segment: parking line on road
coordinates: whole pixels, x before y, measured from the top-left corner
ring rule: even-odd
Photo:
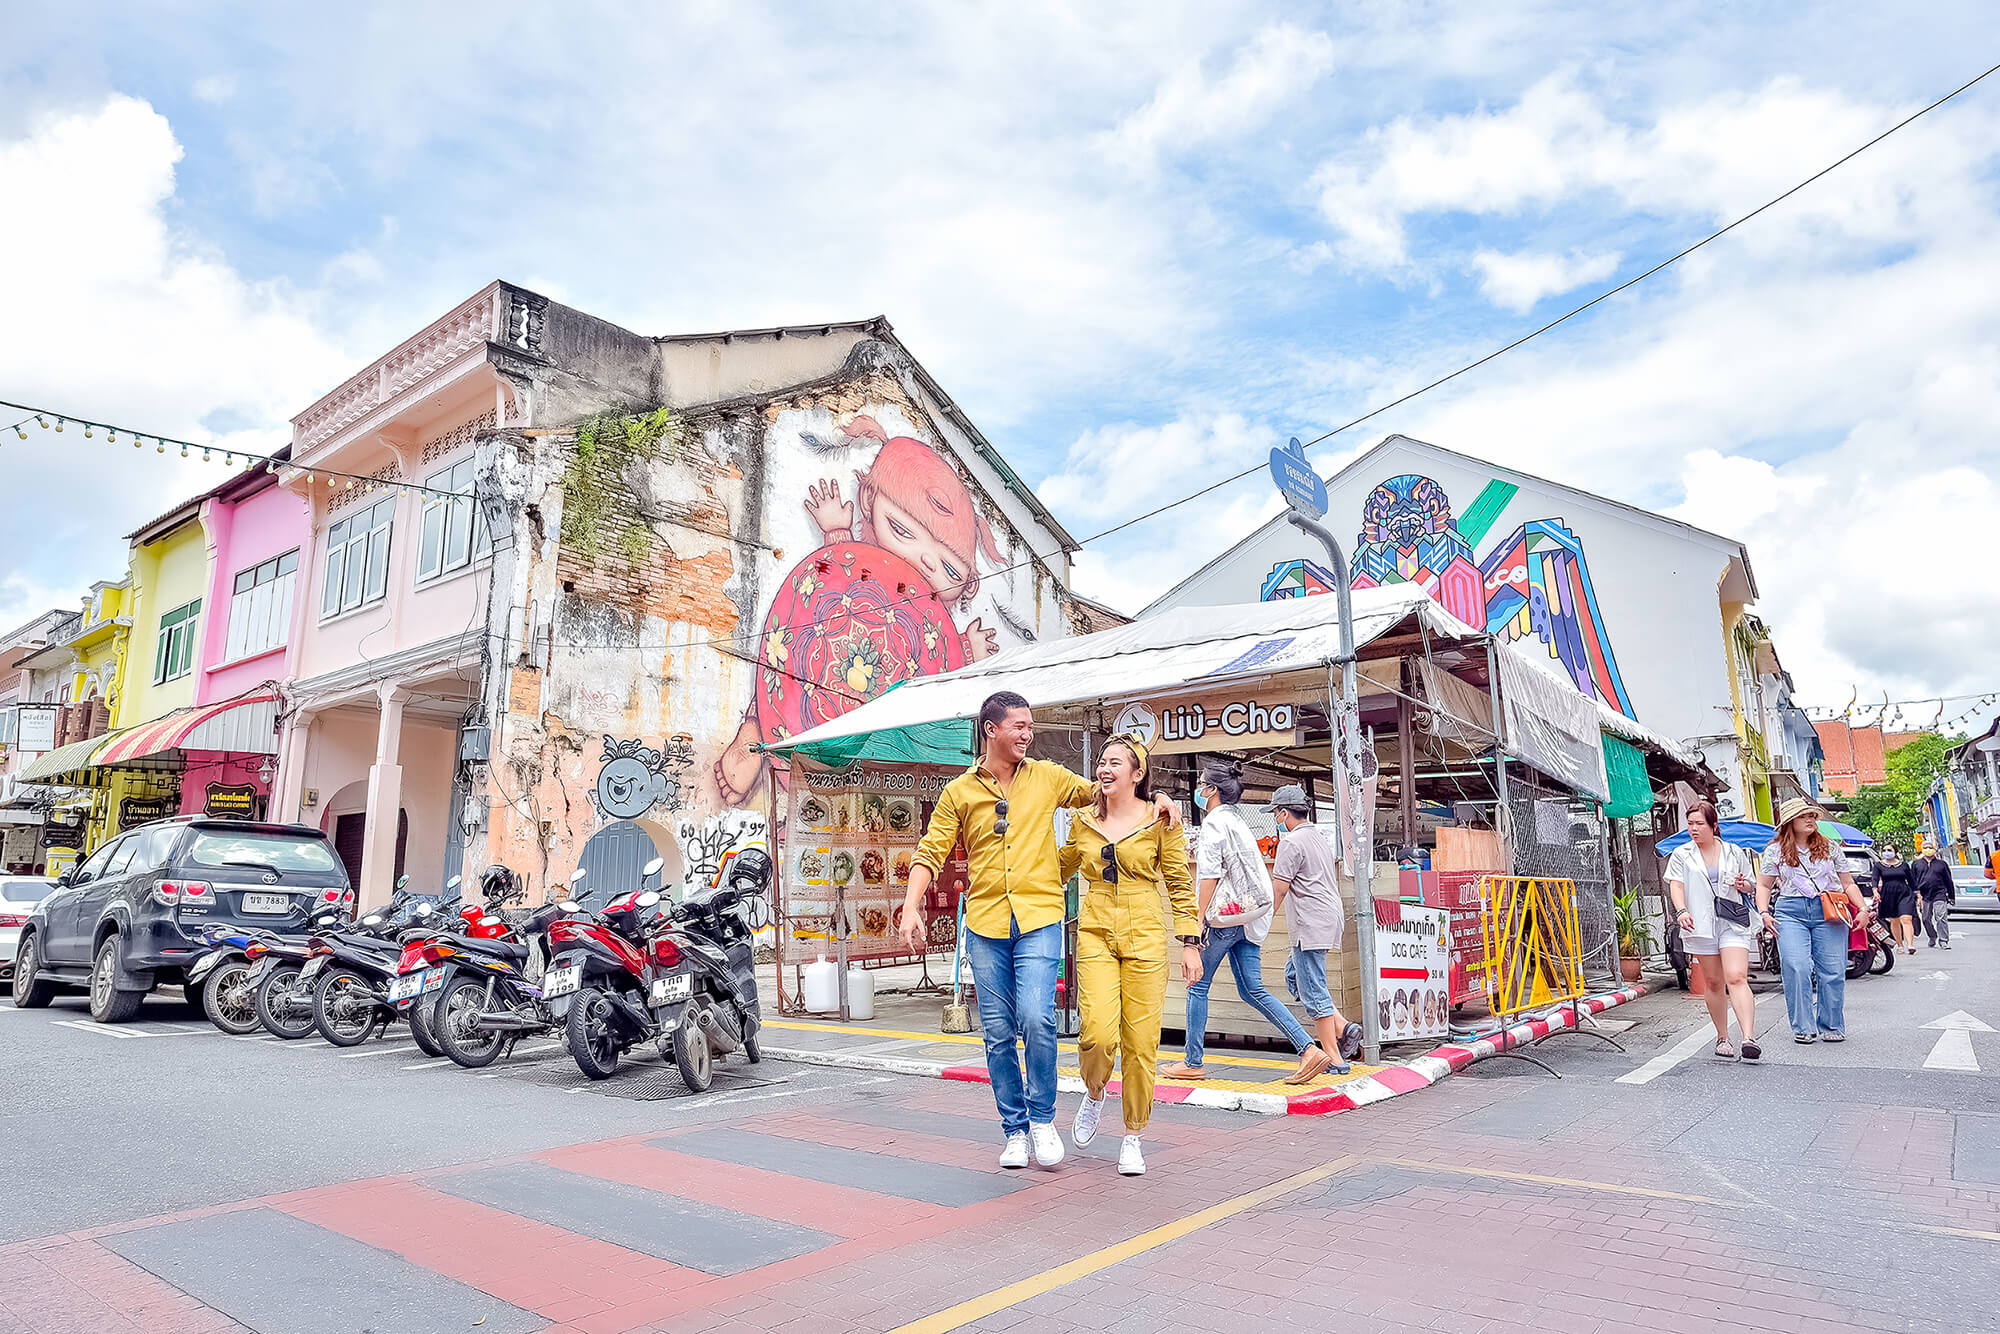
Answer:
[[[1388,1158],[1369,1158],[1368,1162],[1458,1175],[1560,1186],[1648,1198],[1741,1208],[1768,1207],[1752,1201],[1730,1200],[1614,1183],[1408,1159]]]
[[[402,1043],[376,1047],[370,1050],[339,1053],[336,1059],[353,1059],[384,1055],[406,1055],[417,1049],[414,1043]]]
[[[1689,1032],[1671,1048],[1649,1060],[1636,1069],[1618,1077],[1614,1082],[1621,1084],[1643,1085],[1651,1082],[1691,1057],[1704,1047],[1713,1048],[1715,1030],[1711,1024],[1704,1023]]]
[[[1032,1298],[1191,1234],[1203,1228],[1333,1176],[1358,1160],[1346,1154],[1318,1167],[1293,1175],[1064,1264],[894,1329],[890,1334],[946,1334]]]
[[[124,1030],[92,1022],[77,1020],[59,1020],[53,1021],[56,1026],[61,1026],[120,1039],[149,1036],[141,1032]]]
[[[447,1058],[437,1058],[418,1063],[401,1067],[405,1071],[432,1069],[447,1065],[454,1064]]]

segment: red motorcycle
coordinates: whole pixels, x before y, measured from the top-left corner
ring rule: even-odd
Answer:
[[[462,924],[455,930],[445,930],[443,922],[435,934],[407,939],[397,962],[397,976],[388,989],[388,998],[400,1017],[413,1018],[435,1036],[435,1013],[451,969],[444,962],[455,941],[470,946],[480,942],[506,942],[515,939],[517,927],[503,912],[504,905],[517,894],[516,881],[509,868],[496,864],[481,875],[481,903],[463,905],[457,914]],[[446,889],[455,891],[460,879],[454,875]]]
[[[547,933],[553,960],[543,977],[540,990],[551,1021],[563,1025],[568,1050],[582,1071],[593,1080],[611,1077],[625,1051],[656,1039],[662,1031],[662,1008],[690,999],[693,979],[685,972],[675,973],[682,955],[657,911],[662,895],[643,885],[657,877],[663,863],[657,857],[644,867],[642,887],[611,902],[601,912],[589,913],[573,898],[558,905],[567,915],[551,924]]]

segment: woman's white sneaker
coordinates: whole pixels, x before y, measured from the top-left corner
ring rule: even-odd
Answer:
[[[1079,1104],[1073,1124],[1072,1142],[1080,1149],[1090,1143],[1096,1135],[1106,1100],[1106,1095],[1093,1099],[1087,1096]]]
[[[1121,1175],[1132,1176],[1143,1175],[1146,1169],[1141,1147],[1141,1139],[1139,1135],[1128,1134],[1123,1139],[1118,1160],[1118,1170]]]
[[[1029,1143],[1027,1134],[1018,1132],[1008,1136],[1006,1143],[1000,1158],[1000,1167],[1018,1169],[1027,1167],[1029,1155]]]
[[[1066,1154],[1062,1139],[1052,1124],[1031,1123],[1030,1132],[1036,1161],[1042,1167],[1051,1168],[1060,1164]]]

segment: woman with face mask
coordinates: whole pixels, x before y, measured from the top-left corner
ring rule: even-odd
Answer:
[[[1121,733],[1106,741],[1097,770],[1097,790],[1093,806],[1075,813],[1059,862],[1063,880],[1082,874],[1075,962],[1080,1015],[1078,1063],[1087,1092],[1074,1117],[1073,1141],[1081,1149],[1096,1137],[1115,1061],[1122,1060],[1121,1099],[1125,1132],[1117,1168],[1125,1176],[1145,1173],[1141,1139],[1150,1118],[1169,960],[1177,952],[1184,981],[1200,978],[1200,919],[1181,829],[1160,819],[1148,788],[1148,749],[1135,737]],[[1171,908],[1171,933],[1180,943],[1172,946],[1161,902],[1163,886]]]
[[[1914,952],[1916,930],[1915,925],[1918,897],[1911,865],[1902,859],[1899,851],[1892,843],[1884,847],[1874,866],[1876,881],[1875,903],[1878,917],[1889,925],[1895,941],[1908,952]]]
[[[1282,1033],[1300,1056],[1300,1064],[1289,1082],[1303,1083],[1330,1069],[1345,1074],[1347,1067],[1320,1047],[1284,1005],[1266,988],[1261,976],[1261,948],[1274,916],[1275,890],[1255,838],[1237,806],[1243,790],[1240,765],[1211,760],[1202,769],[1195,799],[1203,814],[1196,871],[1201,916],[1206,928],[1200,958],[1200,975],[1186,990],[1186,1061],[1164,1069],[1166,1078],[1183,1081],[1204,1080],[1203,1050],[1209,991],[1220,963],[1228,961],[1240,997]]]

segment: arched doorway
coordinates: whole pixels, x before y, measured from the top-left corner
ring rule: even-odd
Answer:
[[[677,898],[684,872],[683,855],[671,831],[655,821],[642,820],[618,820],[599,829],[586,843],[578,863],[587,872],[582,886],[593,904],[598,906],[641,886],[643,867],[656,856],[664,861],[660,875],[644,886],[659,889],[669,899]]]

